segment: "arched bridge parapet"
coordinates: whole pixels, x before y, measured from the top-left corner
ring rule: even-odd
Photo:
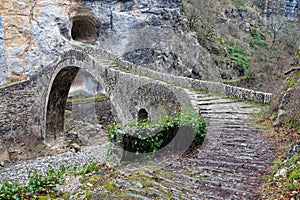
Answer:
[[[168,74],[163,73],[139,66],[132,63],[123,59],[122,60],[122,56],[118,56],[106,50],[97,48],[91,46],[79,47],[78,45],[77,49],[85,52],[94,57],[98,57],[100,55],[104,56],[117,62],[127,70],[145,76],[168,83],[176,85],[180,87],[189,88],[194,88],[192,89],[207,91],[231,97],[239,98],[239,99],[252,101],[265,104],[269,104],[273,98],[273,94],[239,87],[229,85],[218,82],[208,81],[179,76]]]
[[[79,69],[83,69],[93,76],[100,84],[104,86],[117,113],[118,119],[124,124],[129,123],[133,120],[138,120],[137,114],[141,108],[149,110],[149,116],[154,119],[158,118],[159,110],[165,110],[166,113],[170,112],[179,111],[185,107],[191,107],[191,102],[188,96],[183,89],[146,77],[135,74],[129,73],[119,70],[116,66],[116,62],[101,55],[96,59],[92,56],[85,53],[85,52],[72,49],[64,52],[51,64],[38,74],[36,81],[38,84],[36,104],[40,105],[36,109],[39,114],[39,119],[41,126],[41,135],[48,138],[48,135],[56,135],[63,132],[64,120],[64,111],[67,94],[73,79]],[[139,92],[146,89],[148,91],[142,95],[147,95],[147,98],[138,96]]]

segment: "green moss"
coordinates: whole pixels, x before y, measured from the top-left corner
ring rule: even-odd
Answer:
[[[240,82],[244,79],[240,78],[236,78],[234,79],[228,80],[224,80],[223,83],[227,84],[231,84]]]
[[[38,196],[38,200],[54,200],[54,198],[52,198],[49,196]]]
[[[115,184],[115,180],[106,180],[106,181],[102,188],[106,190],[114,191],[118,190],[118,189]]]
[[[86,197],[84,198],[89,199],[92,197],[93,193],[91,190],[87,190],[86,193]]]
[[[141,174],[135,173],[137,174],[131,174],[133,175],[129,176],[129,178],[137,181],[143,185],[144,188],[145,186],[145,188],[153,186],[153,184],[155,181],[154,179],[148,176]]]
[[[100,93],[99,93],[94,97],[84,98],[84,97],[76,99],[67,99],[67,104],[75,104],[86,103],[95,102],[99,101],[108,100],[109,98],[106,94]]]
[[[288,86],[289,88],[293,88],[295,86],[297,81],[293,78],[291,77],[289,77],[288,80]]]
[[[290,173],[289,178],[289,180],[299,180],[300,178],[300,168],[298,168],[296,169]]]
[[[113,66],[120,70],[121,71],[127,73],[132,73],[132,70],[130,70],[131,68],[132,67],[126,68],[124,66],[117,62],[113,62],[112,65]]]

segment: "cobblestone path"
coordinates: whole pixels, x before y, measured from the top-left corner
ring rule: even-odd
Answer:
[[[273,157],[276,147],[273,145],[272,140],[264,136],[259,128],[254,122],[253,115],[260,111],[260,105],[213,95],[187,91],[192,98],[192,102],[195,108],[199,110],[208,123],[206,140],[200,148],[184,156],[169,162],[163,162],[155,166],[147,165],[138,169],[131,170],[132,172],[145,176],[145,180],[151,180],[154,182],[144,188],[140,188],[135,184],[128,186],[126,190],[128,195],[134,198],[147,199],[157,198],[162,199],[260,199],[260,188],[264,182],[264,178],[273,162]],[[126,182],[130,183],[132,180],[128,179]]]

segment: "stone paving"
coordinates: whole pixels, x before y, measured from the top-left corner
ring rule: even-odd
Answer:
[[[173,171],[172,179],[165,179],[160,183],[163,185],[172,185],[174,192],[172,198],[177,199],[190,199],[194,198],[209,199],[259,199],[257,193],[264,180],[263,177],[266,173],[272,164],[273,158],[274,147],[270,141],[262,135],[262,131],[255,125],[252,119],[252,114],[259,112],[259,108],[256,104],[247,103],[237,100],[227,99],[223,97],[214,96],[207,94],[202,94],[193,92],[189,92],[189,96],[193,96],[193,104],[200,109],[201,114],[208,122],[206,141],[194,154],[179,159],[169,165],[166,170]],[[176,193],[176,191],[181,191],[186,189],[186,192]]]
[[[204,144],[197,149],[175,159],[166,159],[166,161],[144,165],[134,165],[122,166],[121,169],[127,173],[133,173],[140,174],[145,177],[149,177],[154,183],[146,187],[140,184],[127,184],[125,190],[129,200],[134,198],[141,199],[260,199],[259,191],[265,176],[273,162],[273,158],[276,148],[273,144],[272,140],[264,136],[261,129],[254,123],[253,114],[260,112],[260,105],[239,100],[231,99],[206,93],[201,93],[187,90],[192,100],[194,106],[208,122],[207,135]],[[45,169],[47,165],[53,163],[57,165],[68,162],[68,163],[81,164],[95,157],[100,163],[103,159],[98,152],[104,151],[104,147],[91,147],[83,152],[47,157],[21,163],[4,169],[0,169],[1,181],[9,177],[15,180],[22,178],[23,181],[28,169]],[[134,180],[125,177],[121,180],[129,183]],[[97,198],[97,191],[94,191],[94,198]]]
[[[260,188],[263,184],[264,178],[273,162],[273,157],[276,147],[272,144],[272,140],[265,137],[260,129],[253,123],[253,115],[260,111],[260,105],[213,95],[187,91],[193,100],[193,105],[200,110],[202,116],[206,119],[208,124],[206,140],[202,146],[194,151],[172,161],[161,162],[155,165],[136,166],[131,172],[133,173],[142,174],[155,182],[152,186],[142,189],[134,185],[127,187],[126,192],[129,197],[143,199],[229,199],[260,199]],[[130,182],[130,179],[125,181]]]

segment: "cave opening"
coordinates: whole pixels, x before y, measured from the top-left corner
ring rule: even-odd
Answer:
[[[73,40],[85,43],[92,43],[96,40],[97,32],[96,26],[89,18],[85,17],[80,17],[82,18],[77,18],[73,20],[72,28],[71,31],[71,35]]]

